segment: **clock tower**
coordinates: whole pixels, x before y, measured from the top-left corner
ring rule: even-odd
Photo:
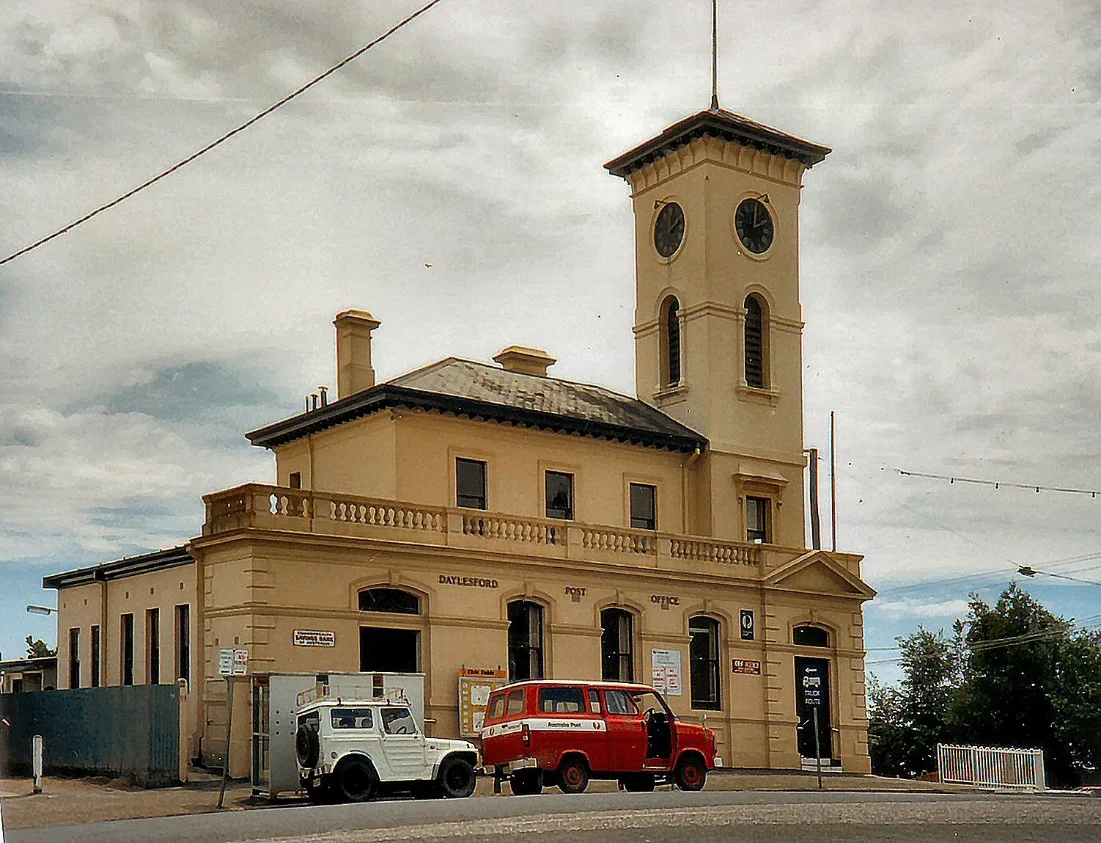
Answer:
[[[630,185],[636,221],[636,396],[708,437],[709,451],[693,464],[690,532],[724,538],[800,547],[804,546],[801,345],[798,250],[798,212],[803,173],[824,159],[830,150],[714,106],[680,121],[605,165],[611,174],[624,178]]]

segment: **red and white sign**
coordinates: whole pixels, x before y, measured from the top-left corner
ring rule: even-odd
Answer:
[[[335,647],[335,632],[322,630],[302,630],[296,629],[293,633],[293,645],[304,647]]]
[[[651,670],[652,684],[655,690],[668,696],[683,695],[681,676],[681,650],[653,649],[652,654]]]
[[[732,659],[732,669],[735,674],[761,675],[761,663],[759,660],[739,659]]]

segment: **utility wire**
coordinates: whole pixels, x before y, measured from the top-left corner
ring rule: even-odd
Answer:
[[[381,35],[253,117],[192,154],[122,195],[100,206],[69,224],[0,260],[0,267],[72,230],[101,213],[121,203],[175,172],[256,123],[358,58],[370,49],[388,38],[439,3],[442,0],[431,0],[427,4],[408,16]]]
[[[896,471],[900,476],[942,480],[947,480],[950,484],[961,483],[993,487],[995,490],[1005,487],[1032,490],[1038,493],[1043,491],[1070,494],[1087,495],[1095,499],[1101,490],[1086,489],[1063,487],[1052,487],[1040,485],[988,480],[905,470],[900,468],[892,468],[887,470]]]
[[[1060,637],[1076,631],[1072,628],[1050,627],[1040,631],[1002,638],[976,642],[967,647],[973,653],[985,652],[1023,644],[1035,643]],[[1094,615],[1074,624],[1078,632],[1088,632],[1092,627],[1096,627],[1101,619],[1101,615]],[[880,659],[866,662],[865,666],[881,664],[897,663],[903,661],[903,656],[889,659]]]

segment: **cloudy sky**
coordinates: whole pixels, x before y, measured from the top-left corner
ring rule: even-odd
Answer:
[[[43,574],[179,543],[199,531],[202,493],[273,476],[273,460],[244,441],[243,431],[298,412],[303,394],[333,381],[331,316],[345,307],[369,308],[380,320],[374,363],[382,379],[450,354],[485,360],[511,342],[544,347],[560,359],[553,373],[633,393],[633,229],[626,187],[600,165],[709,101],[710,3],[645,0],[444,0],[430,13],[290,105],[150,190],[0,270],[0,652],[18,657],[26,633],[53,640],[52,620],[24,614],[26,603],[52,603]],[[837,411],[839,547],[866,554],[865,576],[882,594],[867,610],[868,646],[889,647],[898,633],[950,624],[973,589],[992,597],[1019,565],[1101,580],[1101,499],[904,477],[896,469],[1045,486],[1101,488],[1098,431],[1101,293],[1101,18],[1092,2],[720,2],[720,97],[725,107],[836,149],[805,178],[801,230],[807,444],[827,448],[829,411]],[[10,0],[0,21],[0,257],[15,251],[188,155],[372,39],[420,5],[405,1]],[[1101,588],[1050,578],[1029,584],[1057,610],[1082,620],[1101,613]]]

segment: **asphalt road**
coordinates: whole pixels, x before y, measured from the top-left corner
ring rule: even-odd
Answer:
[[[229,841],[331,843],[462,840],[466,843],[502,843],[520,838],[533,841],[590,840],[606,843],[641,841],[656,843],[716,843],[720,841],[944,841],[1101,841],[1101,799],[1060,796],[852,793],[700,792],[673,791],[644,794],[624,793],[487,798],[446,801],[381,801],[361,805],[277,807],[226,813],[8,831],[4,843],[116,843],[120,841],[148,841],[160,843],[211,843]]]

